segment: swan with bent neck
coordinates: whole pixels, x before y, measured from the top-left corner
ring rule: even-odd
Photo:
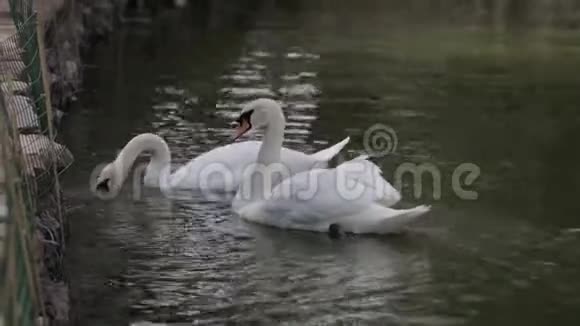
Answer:
[[[233,210],[246,220],[281,228],[325,232],[335,236],[342,233],[375,234],[400,233],[412,222],[429,211],[431,207],[422,205],[409,209],[395,209],[391,207],[401,200],[401,195],[382,176],[382,171],[364,155],[341,164],[335,168],[331,169],[320,167],[299,172],[275,183],[274,174],[279,172],[278,165],[284,166],[282,145],[285,120],[280,106],[274,101],[262,99],[251,102],[243,108],[236,137],[240,136],[251,129],[264,129],[264,135],[252,173],[246,174],[232,203]]]
[[[136,136],[128,142],[118,155],[114,161],[106,165],[101,171],[97,178],[94,190],[97,194],[110,196],[118,194],[128,177],[137,158],[144,152],[151,152],[151,158],[145,169],[143,180],[145,185],[151,187],[159,187],[164,191],[183,189],[200,189],[221,192],[235,192],[239,187],[245,172],[257,159],[261,161],[280,161],[287,167],[292,174],[318,167],[325,166],[349,141],[348,137],[339,143],[311,155],[287,148],[282,148],[275,153],[275,157],[268,157],[273,154],[261,151],[262,141],[252,141],[238,142],[215,148],[195,158],[171,174],[171,155],[167,143],[159,136],[149,133],[144,133]],[[283,137],[274,138],[270,135],[265,135],[264,140],[267,144],[267,148],[274,146],[282,146]],[[260,99],[254,104],[245,107],[251,107],[260,103]],[[271,129],[283,126],[273,124]]]

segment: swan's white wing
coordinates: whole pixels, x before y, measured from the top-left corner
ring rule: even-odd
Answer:
[[[281,163],[290,171],[291,175],[297,174],[297,173],[310,170],[314,168],[324,168],[328,166],[328,161],[335,157],[346,145],[350,140],[349,136],[340,142],[332,146],[310,155],[283,147],[281,153]],[[257,158],[257,151],[256,156]]]
[[[242,181],[245,169],[255,163],[261,145],[261,141],[247,141],[234,143],[216,148],[193,159],[172,174],[170,180],[170,186],[175,189],[204,189],[226,191],[236,191]],[[281,148],[281,162],[289,171],[291,175],[317,167],[326,166],[326,161],[320,161],[324,159],[329,160],[341,150],[348,142],[348,138],[331,147],[311,155],[287,148]]]
[[[243,172],[246,167],[255,162],[261,142],[251,141],[234,143],[218,147],[195,158],[190,161],[185,165],[181,167],[171,175],[171,187],[181,189],[193,188],[194,189],[202,189],[232,191],[236,190],[240,183]]]
[[[377,165],[370,161],[366,155],[363,155],[342,164],[337,167],[338,173],[342,173],[346,175],[346,177],[357,181],[373,189],[376,196],[376,201],[382,205],[388,207],[393,206],[401,200],[401,195],[389,182],[384,179],[382,171]]]
[[[315,160],[322,162],[326,162],[330,160],[336,156],[349,142],[351,137],[347,137],[340,142],[330,147],[320,151],[311,155],[310,156]]]
[[[400,199],[399,193],[381,176],[377,166],[363,158],[358,158],[341,165],[335,169],[317,169],[299,173],[290,178],[285,180],[273,189],[270,198],[247,206],[238,211],[246,219],[283,228],[299,229],[325,232],[331,224],[338,224],[346,231],[358,233],[383,233],[398,232],[411,221],[428,211],[428,207],[421,206],[407,210],[396,210],[384,206],[384,202],[393,203]]]
[[[380,194],[376,193],[374,188],[362,182],[356,177],[343,172],[345,171],[339,167],[335,169],[317,169],[299,173],[290,178],[283,181],[272,190],[272,197],[267,202],[266,209],[282,209],[286,210],[293,209],[297,219],[305,219],[315,223],[319,220],[354,214],[380,199]]]

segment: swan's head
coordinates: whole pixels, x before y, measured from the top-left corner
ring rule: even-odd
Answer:
[[[94,190],[96,194],[100,197],[105,198],[110,198],[115,196],[119,193],[122,184],[120,175],[120,171],[114,162],[108,164],[102,169],[97,178]]]
[[[275,100],[264,98],[257,99],[245,104],[239,117],[236,121],[238,125],[235,133],[234,140],[238,139],[252,129],[264,129],[275,124],[277,128],[283,128],[284,118],[280,104]]]

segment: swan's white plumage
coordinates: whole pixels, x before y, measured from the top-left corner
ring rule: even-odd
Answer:
[[[256,162],[261,145],[261,141],[250,141],[234,143],[219,147],[198,156],[171,174],[171,157],[168,146],[162,138],[153,134],[146,133],[135,136],[120,152],[116,159],[102,170],[96,183],[111,180],[109,189],[113,192],[117,192],[128,176],[130,169],[139,155],[143,152],[152,152],[150,161],[146,168],[143,179],[146,186],[155,187],[161,187],[164,191],[189,189],[225,192],[233,192],[237,190],[243,178],[243,172]],[[340,152],[349,141],[348,137],[341,142],[319,152],[309,155],[292,149],[282,148],[281,153],[281,162],[289,170],[290,175],[317,167],[325,167],[330,159]]]
[[[256,162],[261,143],[260,141],[245,141],[247,142],[234,143],[214,149],[197,157],[181,167],[170,176],[170,187],[177,189],[187,189],[191,188],[226,191],[236,191],[241,183],[245,169]],[[282,164],[290,171],[291,175],[317,167],[326,167],[329,160],[338,154],[349,141],[349,137],[331,147],[310,155],[292,149],[282,148],[281,153]],[[231,176],[230,182],[226,182],[225,176]]]
[[[243,218],[249,221],[282,228],[326,232],[330,232],[331,227],[345,232],[382,234],[399,232],[418,217],[429,211],[430,207],[420,206],[409,209],[394,209],[389,207],[400,201],[401,195],[383,177],[380,168],[363,156],[344,163],[333,169],[317,168],[300,172],[284,179],[271,189],[258,178],[272,171],[269,167],[284,160],[281,145],[283,140],[285,120],[279,104],[274,101],[266,99],[259,99],[249,103],[244,107],[242,115],[249,115],[248,125],[264,129],[265,133],[256,163],[256,174],[245,175],[231,207]]]
[[[368,159],[368,155],[363,155],[344,163],[337,167],[337,173],[344,170],[344,175],[348,178],[353,179],[374,190],[375,200],[382,205],[388,207],[393,206],[401,200],[401,195],[391,184],[384,179],[382,171],[378,166]]]
[[[331,224],[338,224],[344,232],[384,234],[400,232],[411,222],[428,211],[430,207],[420,206],[410,209],[393,209],[389,207],[399,201],[402,196],[380,174],[380,169],[374,164],[364,158],[358,158],[344,163],[333,169],[317,169],[299,173],[285,180],[273,189],[270,197],[236,209],[245,220],[283,228],[327,232]],[[349,173],[349,171],[359,171],[359,173]],[[310,187],[315,183],[316,189]]]

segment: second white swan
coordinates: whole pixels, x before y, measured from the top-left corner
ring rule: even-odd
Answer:
[[[182,189],[199,189],[220,192],[236,192],[243,178],[244,171],[255,162],[261,145],[261,141],[248,141],[230,144],[216,148],[193,159],[171,174],[171,155],[168,145],[161,137],[148,133],[136,136],[127,143],[114,161],[105,166],[97,177],[94,189],[99,195],[112,196],[117,194],[126,180],[137,157],[144,152],[151,152],[151,157],[144,174],[144,185],[151,187],[161,187],[163,191]],[[349,141],[348,137],[342,141],[326,149],[310,155],[287,148],[281,148],[281,160],[293,174],[316,167],[326,166],[328,161],[338,154]]]
[[[399,192],[390,185],[382,176],[379,168],[363,156],[344,163],[333,169],[320,168],[301,172],[285,179],[275,186],[264,181],[266,176],[272,177],[273,173],[279,171],[279,165],[283,157],[282,144],[285,121],[281,108],[277,102],[267,99],[259,99],[249,103],[243,108],[236,138],[252,128],[264,129],[264,138],[258,153],[254,173],[247,175],[241,184],[232,204],[233,209],[244,219],[281,228],[326,232],[336,235],[342,232],[353,233],[371,233],[380,234],[400,232],[412,221],[429,211],[430,207],[422,205],[411,209],[395,209],[389,208],[401,199]]]

